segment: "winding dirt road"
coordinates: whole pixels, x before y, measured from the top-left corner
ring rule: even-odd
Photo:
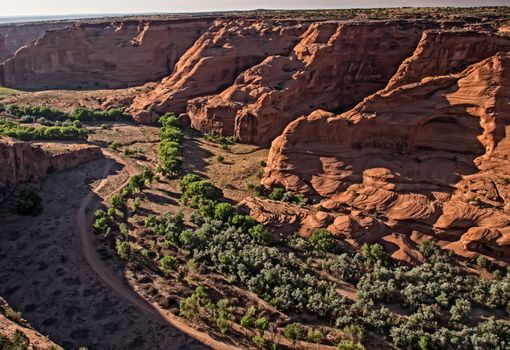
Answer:
[[[209,347],[220,350],[238,350],[238,347],[229,345],[215,340],[205,333],[200,332],[181,321],[179,318],[164,310],[156,304],[150,303],[135,292],[126,284],[107,266],[103,262],[96,251],[91,238],[93,237],[91,230],[92,215],[100,204],[100,200],[96,193],[108,184],[108,176],[113,166],[117,163],[123,164],[129,176],[126,182],[106,195],[109,197],[121,189],[131,176],[139,173],[136,167],[128,163],[119,156],[109,151],[102,150],[107,159],[103,174],[103,178],[82,201],[77,213],[76,224],[77,233],[79,232],[82,251],[87,262],[93,270],[103,282],[106,285],[127,301],[137,308],[137,309],[155,320],[162,320],[171,326],[185,333]],[[87,213],[91,213],[88,217]]]

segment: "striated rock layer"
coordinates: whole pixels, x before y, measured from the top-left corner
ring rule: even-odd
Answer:
[[[0,195],[6,194],[15,187],[18,183],[35,182],[48,173],[54,171],[62,171],[76,166],[83,163],[97,159],[103,156],[99,147],[85,144],[75,144],[45,143],[40,145],[3,138],[0,138],[0,164],[2,164],[0,171]]]
[[[39,38],[47,31],[72,25],[73,22],[58,22],[54,23],[44,23],[22,24],[18,24],[0,25],[0,63],[13,55],[18,49]]]
[[[188,110],[193,126],[202,131],[218,133],[228,136],[235,135],[243,142],[267,145],[280,134],[289,122],[316,109],[343,110],[385,86],[405,58],[412,54],[424,30],[437,27],[437,23],[429,22],[389,21],[391,22],[362,22],[358,23],[330,22],[314,23],[307,31],[288,56],[274,55],[246,71],[238,77],[233,85],[218,95],[190,101]]]
[[[456,31],[426,31],[423,35],[413,55],[405,60],[400,66],[397,72],[392,78],[388,84],[386,89],[393,89],[397,87],[411,83],[418,82],[423,78],[431,76],[436,76],[460,72],[465,69],[470,65],[478,62],[499,52],[506,52],[510,51],[510,36],[505,36],[472,31],[454,32]]]
[[[319,111],[293,121],[272,144],[263,183],[269,186],[282,185],[290,190],[317,194],[330,198],[321,205],[328,210],[360,210],[367,215],[375,215],[388,231],[382,231],[379,238],[382,242],[390,233],[412,238],[417,242],[427,235],[451,242],[448,247],[461,254],[474,251],[502,260],[510,258],[509,239],[506,228],[510,223],[510,168],[508,160],[510,141],[507,137],[510,127],[510,53],[499,53],[454,74],[423,78],[420,73],[413,76],[419,80],[406,85],[395,83],[367,98],[351,110],[340,115]],[[416,71],[446,74],[458,69],[455,55],[437,55],[445,62]],[[399,70],[392,82],[404,79],[408,83],[412,75],[400,74],[406,70]],[[413,60],[407,60],[405,64],[418,64],[421,59],[418,49]],[[342,222],[347,237],[353,236],[348,225]],[[437,49],[442,53],[446,51],[441,46]],[[336,228],[332,227],[332,232],[342,232]]]
[[[166,78],[152,91],[145,95],[139,96],[130,108],[135,120],[146,123],[157,121],[160,115],[171,111],[178,114],[185,111],[188,100],[198,96],[213,94],[230,85],[239,74],[246,69],[260,62],[269,55],[287,55],[306,28],[306,24],[302,24],[295,22],[280,22],[268,20],[259,21],[247,20],[237,21],[216,21],[179,60],[172,75]]]
[[[63,88],[67,89],[114,88],[123,88],[157,80],[171,73],[176,62],[187,49],[205,32],[213,20],[209,19],[150,21],[126,21],[115,23],[81,23],[59,30],[51,30],[35,41],[18,50],[15,55],[0,66],[0,85],[23,89],[50,89]]]

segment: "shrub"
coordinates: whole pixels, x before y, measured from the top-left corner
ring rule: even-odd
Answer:
[[[31,215],[36,216],[40,214],[43,210],[42,203],[42,199],[39,195],[34,189],[30,187],[25,187],[19,192],[18,197],[16,203],[16,207],[19,214],[24,215]]]
[[[275,187],[277,188],[273,188],[272,192],[270,193],[268,197],[269,199],[278,201],[282,200],[285,193],[285,189],[280,187]]]
[[[334,247],[334,243],[333,236],[328,230],[324,229],[320,229],[313,232],[309,239],[313,247],[318,250],[326,252],[332,251]]]
[[[322,339],[322,334],[320,330],[315,330],[309,329],[307,335],[308,342],[309,341],[317,344],[321,343]]]
[[[259,318],[255,321],[255,326],[258,330],[263,331],[267,330],[269,327],[269,322],[267,318],[263,317]]]
[[[132,253],[130,244],[126,241],[116,240],[116,249],[117,253],[121,259],[126,260],[130,259]]]
[[[243,316],[240,321],[240,325],[245,328],[250,328],[254,326],[254,320],[252,315],[251,314],[247,314]]]
[[[229,223],[231,220],[231,218],[235,215],[235,211],[231,204],[225,203],[217,203],[214,209],[214,218],[221,221],[225,223]]]
[[[184,203],[188,203],[188,200],[192,199],[194,205],[197,207],[201,200],[210,200],[215,202],[223,198],[223,191],[214,185],[210,182],[206,180],[201,180],[192,182],[186,185],[186,189],[183,193],[181,198]]]
[[[362,344],[351,342],[353,341],[349,341],[343,340],[345,341],[341,341],[337,346],[338,349],[341,350],[364,350],[365,348]]]
[[[293,342],[294,346],[297,341],[299,341],[305,339],[305,331],[303,326],[299,323],[293,323],[288,325],[287,325],[284,332],[284,336]]]
[[[218,162],[223,163],[225,159],[223,156],[219,155],[216,157],[216,158]]]
[[[253,343],[257,346],[263,348],[265,348],[267,346],[267,342],[263,337],[259,336],[254,336],[252,339]]]
[[[258,224],[248,230],[248,232],[254,239],[258,244],[262,244],[265,245],[270,243],[271,241],[271,236],[270,232],[265,229],[263,225],[259,224]]]
[[[169,272],[176,269],[178,262],[178,261],[175,257],[169,256],[164,256],[160,261],[160,266],[163,271],[168,273]]]
[[[379,261],[383,262],[387,262],[389,260],[389,256],[384,249],[381,244],[375,243],[377,244],[364,244],[362,247],[361,253],[363,257],[371,263],[375,263]]]

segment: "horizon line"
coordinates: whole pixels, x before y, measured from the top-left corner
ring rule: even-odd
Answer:
[[[167,12],[163,11],[149,12],[129,12],[125,13],[119,12],[77,13],[66,13],[60,14],[56,13],[48,14],[20,14],[4,16],[0,15],[0,19],[17,18],[50,17],[64,17],[87,16],[133,16],[156,15],[168,15],[191,14],[200,14],[234,12],[272,11],[319,11],[342,10],[355,10],[378,9],[394,9],[417,8],[429,9],[434,8],[456,8],[460,9],[465,8],[493,8],[510,7],[507,5],[489,5],[485,6],[475,5],[456,6],[448,5],[440,5],[436,6],[377,6],[355,7],[318,8],[264,8],[244,9],[240,10],[236,9],[224,9],[205,11],[185,11]]]

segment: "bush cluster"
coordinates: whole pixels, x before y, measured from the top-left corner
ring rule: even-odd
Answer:
[[[86,121],[112,121],[127,120],[131,119],[131,116],[120,109],[96,110],[92,110],[85,108],[76,108],[70,114],[57,109],[45,106],[21,106],[14,104],[4,106],[5,111],[11,115],[23,118],[25,122],[37,122],[39,117],[49,121],[63,121],[67,120]]]
[[[160,130],[160,143],[158,149],[159,165],[159,169],[164,175],[173,176],[179,173],[182,166],[181,146],[184,136],[181,130],[179,121],[178,120],[173,113],[169,113],[159,119],[162,126]]]
[[[256,185],[250,184],[247,189],[253,190],[257,196],[262,197],[268,198],[272,200],[285,202],[288,203],[293,203],[297,204],[301,206],[308,204],[308,198],[303,194],[298,193],[298,194],[288,191],[287,191],[282,187],[275,187],[269,190],[261,185]]]
[[[31,127],[20,124],[12,121],[0,120],[0,135],[15,138],[24,141],[37,140],[35,139],[44,140],[53,140],[60,139],[64,140],[69,139],[86,139],[88,135],[88,130],[80,128],[73,125],[69,126],[51,126]]]

